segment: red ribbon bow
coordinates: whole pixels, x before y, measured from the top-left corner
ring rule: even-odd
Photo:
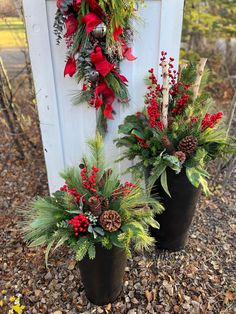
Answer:
[[[104,77],[110,72],[114,69],[114,64],[109,63],[104,55],[103,55],[101,47],[97,47],[94,52],[91,53],[90,57],[92,62],[95,66],[97,71]]]
[[[78,20],[72,15],[70,15],[65,21],[66,28],[66,32],[65,37],[69,37],[73,35],[76,31],[78,27]]]
[[[89,33],[98,25],[103,21],[94,13],[88,13],[88,14],[82,17],[82,21],[86,26],[86,32]]]

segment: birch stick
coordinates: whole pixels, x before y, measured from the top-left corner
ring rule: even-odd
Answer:
[[[184,63],[179,66],[178,81],[182,80],[181,79],[183,70],[187,68],[187,63]]]
[[[231,101],[230,113],[227,125],[228,125],[227,128],[227,136],[228,138],[231,128],[234,118],[236,110],[236,92],[235,92],[232,102]]]
[[[199,63],[197,69],[197,77],[194,85],[193,86],[193,100],[194,102],[197,98],[199,94],[201,82],[204,71],[206,64],[207,60],[206,58],[202,58]]]
[[[164,126],[164,128],[167,128],[168,126],[168,116],[169,98],[169,76],[168,69],[169,71],[168,61],[166,60],[165,59],[162,63],[162,67],[163,85],[163,94],[162,113],[162,122]]]

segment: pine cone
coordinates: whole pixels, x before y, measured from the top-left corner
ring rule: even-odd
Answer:
[[[180,141],[178,146],[178,150],[186,154],[186,156],[189,156],[193,154],[196,150],[198,146],[198,142],[197,138],[191,135],[185,137]]]
[[[173,144],[167,135],[164,135],[161,140],[161,145],[162,143],[163,148],[165,148],[167,153],[171,155],[173,155],[175,152],[175,148]]]
[[[102,188],[104,187],[107,180],[112,174],[113,170],[112,172],[112,169],[109,168],[109,169],[105,171],[102,177],[99,182],[99,187]]]
[[[176,151],[178,152],[175,152],[174,156],[176,156],[182,164],[183,163],[186,161],[186,154],[185,153],[181,151]]]
[[[112,210],[107,210],[109,211],[104,211],[100,217],[99,222],[103,229],[109,232],[114,232],[118,230],[121,226],[121,217],[117,212]]]
[[[93,196],[88,199],[88,203],[90,208],[91,213],[96,216],[100,216],[102,212],[102,206],[103,198],[102,198],[98,196]]]

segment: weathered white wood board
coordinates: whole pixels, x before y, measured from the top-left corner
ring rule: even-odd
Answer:
[[[23,0],[30,54],[34,78],[41,129],[50,190],[52,193],[63,183],[58,174],[66,166],[78,164],[82,155],[87,152],[86,140],[95,135],[96,123],[96,111],[85,104],[78,106],[74,106],[71,101],[71,95],[78,87],[73,78],[64,78],[63,74],[65,62],[65,55],[66,49],[64,45],[57,46],[53,30],[54,17],[56,9],[56,0]],[[133,47],[133,53],[139,58],[133,62],[124,61],[121,67],[122,73],[129,79],[130,105],[125,107],[118,104],[113,105],[116,111],[115,119],[109,123],[109,131],[105,139],[105,147],[108,162],[112,162],[119,156],[120,152],[113,144],[113,139],[118,136],[117,132],[118,126],[127,114],[134,113],[143,107],[143,97],[145,93],[144,78],[147,74],[148,69],[153,68],[157,69],[161,51],[166,50],[170,56],[175,57],[178,61],[182,26],[183,8],[184,0],[151,0],[146,2],[146,6],[139,10],[143,21],[136,25],[137,32]],[[121,172],[127,166],[128,162],[124,162],[119,165]]]

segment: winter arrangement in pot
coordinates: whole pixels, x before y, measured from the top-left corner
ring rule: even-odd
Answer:
[[[106,167],[101,135],[97,134],[95,139],[88,142],[91,152],[89,158],[84,157],[80,166],[70,168],[61,174],[67,183],[51,196],[37,199],[33,204],[32,209],[26,212],[25,227],[25,238],[31,247],[47,245],[46,254],[46,263],[50,251],[58,248],[63,245],[69,245],[75,252],[86,294],[89,300],[95,304],[102,305],[113,302],[121,291],[127,256],[131,256],[131,248],[132,242],[135,250],[141,251],[154,245],[155,241],[149,234],[149,227],[158,228],[159,226],[155,219],[155,215],[162,211],[162,207],[158,201],[146,195],[138,185],[127,182],[122,184],[117,176],[111,169]]]
[[[100,0],[57,0],[57,10],[54,25],[54,30],[58,45],[64,37],[67,49],[66,62],[64,74],[75,78],[78,83],[82,83],[80,89],[73,98],[75,105],[85,101],[92,107],[99,111],[98,128],[103,132],[107,130],[107,119],[112,119],[115,112],[113,107],[115,99],[122,103],[128,103],[129,99],[127,86],[129,81],[120,73],[120,62],[123,60],[134,61],[136,58],[132,53],[130,46],[133,40],[133,36],[134,32],[132,24],[133,19],[138,17],[137,12],[138,5],[144,1],[142,0],[110,1]]]
[[[201,187],[206,195],[210,195],[208,184],[209,174],[206,169],[210,161],[236,152],[235,140],[229,137],[224,127],[222,112],[211,113],[214,104],[210,96],[205,89],[209,72],[205,70],[206,59],[201,59],[199,64],[187,64],[180,67],[179,74],[173,67],[173,58],[167,58],[167,53],[163,51],[160,66],[162,70],[162,85],[159,84],[152,68],[149,72],[149,76],[147,80],[148,90],[145,96],[145,107],[143,111],[126,117],[124,124],[119,127],[120,138],[116,140],[117,147],[125,147],[124,153],[121,159],[126,158],[130,160],[138,157],[138,162],[128,170],[141,177],[145,174],[147,185],[153,195],[158,193],[165,208],[164,213],[156,218],[160,224],[160,230],[152,230],[152,235],[158,238],[157,247],[161,249],[178,250],[184,247],[186,242],[188,229],[191,224]]]

